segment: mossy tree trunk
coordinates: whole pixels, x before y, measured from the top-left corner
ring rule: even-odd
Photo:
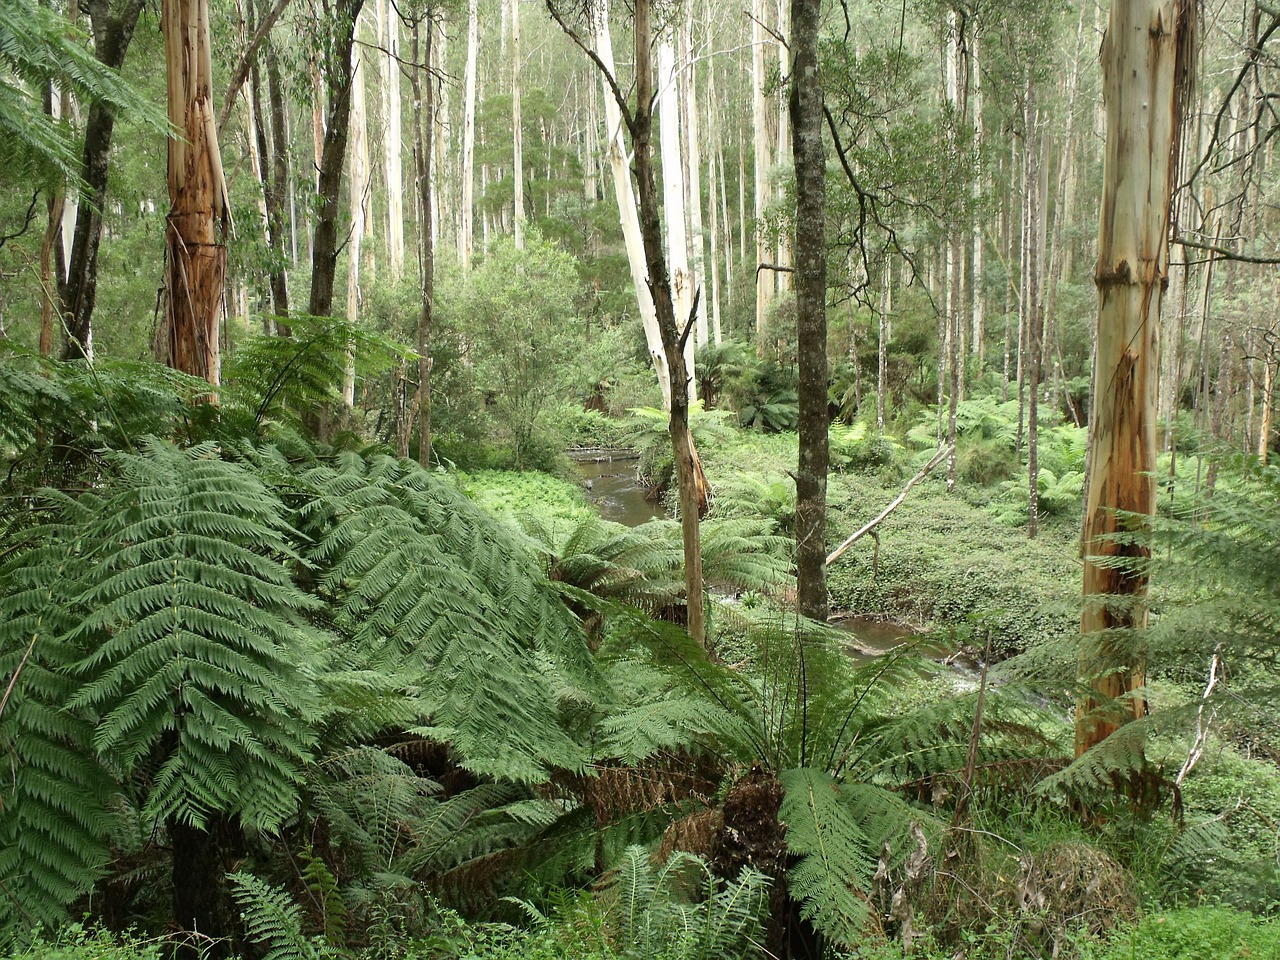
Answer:
[[[792,52],[790,108],[797,205],[795,251],[795,279],[799,376],[799,452],[796,479],[796,554],[799,613],[825,623],[828,611],[826,580],[826,490],[829,459],[826,294],[826,234],[825,151],[823,137],[823,94],[819,73],[818,55],[819,0],[791,0]]]
[[[1159,311],[1167,278],[1171,197],[1177,174],[1176,160],[1195,51],[1197,10],[1195,0],[1115,0],[1102,52],[1107,131],[1096,282],[1099,293],[1096,382],[1091,418],[1092,448],[1083,536],[1085,554],[1079,673],[1091,690],[1077,705],[1075,748],[1077,756],[1103,740],[1125,722],[1145,714],[1145,665],[1122,647],[1117,631],[1146,625],[1147,548],[1126,535],[1155,512],[1156,412],[1159,364]]]

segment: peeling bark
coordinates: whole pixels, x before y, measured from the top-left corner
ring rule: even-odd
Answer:
[[[160,19],[165,42],[169,120],[178,134],[168,139],[168,185],[171,207],[166,223],[165,301],[164,322],[157,336],[156,353],[163,362],[217,386],[220,376],[220,331],[227,260],[224,240],[230,221],[230,207],[217,139],[212,93],[212,44],[208,0],[164,0]]]
[[[1077,706],[1075,747],[1077,756],[1107,737],[1126,721],[1145,715],[1145,664],[1119,651],[1113,631],[1146,625],[1147,547],[1115,534],[1129,532],[1155,511],[1156,413],[1159,365],[1159,312],[1167,279],[1171,196],[1177,178],[1176,161],[1195,52],[1197,11],[1194,0],[1148,0],[1114,4],[1102,52],[1107,129],[1096,282],[1099,294],[1097,337],[1097,382],[1090,421],[1093,442],[1083,534],[1085,549],[1079,673],[1092,690]]]

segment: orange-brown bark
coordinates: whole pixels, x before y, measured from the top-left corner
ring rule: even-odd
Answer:
[[[1092,447],[1083,540],[1085,554],[1079,674],[1090,690],[1077,706],[1075,748],[1077,757],[1129,720],[1145,714],[1145,665],[1128,644],[1118,644],[1118,630],[1146,626],[1147,548],[1126,532],[1139,533],[1155,510],[1156,406],[1159,366],[1159,316],[1162,293],[1167,282],[1170,211],[1185,101],[1193,59],[1196,17],[1193,0],[1116,0],[1102,51],[1108,125],[1096,281],[1100,299],[1097,336],[1097,376],[1091,421]]]
[[[177,133],[168,141],[168,183],[171,207],[166,224],[165,304],[164,323],[157,336],[156,353],[168,365],[218,385],[220,374],[219,336],[226,271],[226,250],[223,240],[229,220],[225,183],[217,141],[212,92],[211,39],[208,0],[164,0],[162,7],[162,31],[165,42],[169,118]]]

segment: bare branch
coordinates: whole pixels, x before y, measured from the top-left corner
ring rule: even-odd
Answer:
[[[561,16],[553,0],[546,0],[546,7],[550,15],[566,34],[588,57],[598,69],[609,87],[620,110],[624,122],[633,138],[636,134],[634,117],[630,109],[628,99],[623,93],[616,79],[595,51]]]
[[[828,566],[845,553],[860,538],[872,531],[892,513],[905,499],[910,490],[923,479],[954,450],[954,444],[944,447],[940,447],[934,455],[926,464],[904,487],[893,501],[878,515],[853,534],[828,555],[825,562]]]
[[[249,74],[259,49],[277,20],[288,5],[291,0],[277,0],[275,5],[259,25],[231,76],[217,122],[217,132],[220,137],[231,113],[234,102]]]
[[[1223,259],[1245,263],[1268,265],[1280,264],[1280,257],[1258,257],[1237,253],[1219,245],[1200,242],[1179,235],[1174,237],[1174,242],[1189,248],[1203,250]]]

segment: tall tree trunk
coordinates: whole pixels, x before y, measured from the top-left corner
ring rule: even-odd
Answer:
[[[347,245],[346,319],[353,329],[359,321],[362,295],[360,286],[363,246],[369,220],[369,191],[371,174],[367,135],[365,71],[363,52],[358,44],[352,47],[352,86],[350,123],[351,129],[348,186],[349,213],[351,225]],[[348,408],[355,406],[355,358],[354,343],[347,348],[342,389],[343,400]]]
[[[1028,419],[1027,436],[1028,466],[1028,538],[1034,538],[1038,535],[1039,521],[1038,481],[1039,477],[1038,448],[1040,379],[1042,360],[1042,339],[1043,317],[1041,297],[1040,272],[1043,252],[1045,173],[1047,169],[1040,113],[1036,104],[1034,84],[1029,81],[1026,96],[1026,136],[1028,140],[1028,181],[1030,189],[1026,196],[1028,207],[1028,234],[1030,241],[1027,251],[1026,274],[1028,357]]]
[[[1274,375],[1276,364],[1272,356],[1268,354],[1262,358],[1263,378],[1261,397],[1260,423],[1257,435],[1257,457],[1264,466],[1268,462],[1273,418]]]
[[[604,102],[608,157],[630,271],[649,353],[657,374],[665,408],[669,410],[671,401],[671,380],[649,278],[634,189],[626,159],[627,151],[621,110],[610,91],[606,90],[603,97]],[[601,13],[593,20],[593,47],[609,77],[616,76],[607,14]]]
[[[60,186],[49,191],[46,203],[46,228],[42,236],[39,256],[41,320],[38,346],[41,356],[51,356],[53,351],[55,318],[59,311],[57,291],[65,285],[64,214],[66,207],[65,187]],[[45,83],[43,92],[45,114],[57,119],[67,117],[71,111],[70,90],[66,83],[59,85]],[[78,16],[78,2],[72,0],[68,13],[68,21],[73,23]]]
[[[682,155],[685,170],[683,180],[686,190],[686,209],[690,227],[689,236],[691,285],[696,288],[705,288],[706,262],[703,223],[701,179],[701,143],[696,91],[697,64],[693,48],[692,3],[686,6],[680,41],[681,76],[684,144]],[[707,298],[704,294],[698,301],[696,313],[696,342],[699,347],[706,346],[711,338],[708,320]]]
[[[789,66],[789,52],[786,45],[786,39],[790,32],[790,0],[773,0],[776,4],[776,34],[781,40],[775,43],[778,77],[785,77]],[[779,95],[776,100],[776,119],[774,163],[780,166],[786,162],[791,146],[791,138],[788,101]],[[791,267],[791,239],[787,230],[779,230],[773,262],[782,267]],[[774,271],[772,281],[778,294],[784,294],[791,289],[791,273],[786,269]],[[781,184],[775,184],[772,191],[773,197],[780,199],[785,195]]]
[[[114,107],[98,100],[90,105],[86,121],[81,176],[87,189],[79,197],[64,284],[59,289],[60,308],[67,337],[62,353],[63,359],[92,359],[92,317],[96,300],[99,245],[103,230],[115,117]],[[117,70],[122,67],[145,0],[124,0],[114,14],[112,0],[83,0],[83,6],[89,15],[95,55],[102,64]]]
[[[327,93],[328,117],[324,126],[317,187],[319,203],[314,228],[312,278],[308,312],[313,316],[331,316],[337,261],[339,253],[338,230],[342,174],[347,151],[353,91],[352,57],[356,24],[365,0],[335,0],[330,28],[332,32],[332,55],[322,66]]]
[[[970,285],[972,289],[972,332],[970,340],[970,351],[977,359],[976,376],[981,377],[985,371],[985,302],[983,278],[984,274],[984,247],[981,222],[977,210],[981,209],[977,202],[982,196],[984,166],[979,158],[973,189],[975,202],[972,217],[972,268]],[[979,40],[976,34],[970,39],[970,56],[974,105],[973,110],[974,142],[980,158],[985,149],[982,104],[981,70],[979,54]]]
[[[689,427],[689,391],[680,331],[687,318],[677,318],[663,250],[651,146],[653,87],[649,0],[635,0],[635,31],[637,104],[633,116],[633,146],[641,231],[655,307],[672,384],[669,429],[679,489],[689,635],[699,644],[706,644],[703,577],[700,541],[700,516],[706,504],[705,487]]]
[[[418,376],[419,463],[424,467],[430,466],[432,397],[431,391],[434,284],[434,240],[431,229],[433,200],[431,174],[435,117],[434,79],[431,75],[434,25],[429,12],[425,17],[425,42],[421,44],[422,53],[419,57],[421,23],[415,20],[412,27],[413,63],[411,77],[413,104],[415,179],[419,208],[419,232],[420,306],[417,330]],[[424,95],[423,73],[426,77]]]
[[[274,310],[278,318],[288,318],[290,311],[287,264],[290,253],[285,247],[286,233],[285,212],[286,190],[290,189],[292,180],[289,167],[289,143],[287,123],[287,110],[278,57],[274,44],[268,41],[266,61],[269,107],[271,118],[271,174],[266,197],[268,216],[268,232],[272,253],[269,281]],[[290,336],[292,331],[286,321],[277,320],[277,335]]]
[[[166,222],[165,305],[163,326],[157,335],[157,353],[163,362],[217,386],[220,378],[220,331],[227,260],[224,239],[229,221],[230,207],[217,139],[212,90],[212,44],[208,0],[163,0],[160,23],[165,45],[168,117],[177,134],[168,139],[168,186],[171,208]]]
[[[512,87],[513,165],[514,208],[513,215],[515,245],[517,249],[524,250],[524,228],[525,220],[523,139],[521,109],[521,43],[519,11],[521,0],[511,0]]]
[[[477,74],[478,46],[478,0],[469,0],[468,7],[467,49],[464,77],[464,115],[462,153],[461,218],[459,241],[459,256],[464,271],[469,269],[474,250],[474,167],[475,161]]]
[[[829,610],[825,575],[826,488],[829,461],[827,401],[828,391],[826,299],[826,236],[825,151],[823,137],[823,92],[819,76],[818,47],[820,0],[791,0],[791,76],[790,112],[797,201],[795,253],[795,278],[799,379],[799,454],[796,478],[796,550],[798,607],[801,614],[824,623]]]
[[[663,187],[663,202],[667,233],[668,264],[671,271],[672,289],[677,326],[681,331],[693,315],[694,297],[694,279],[689,266],[688,253],[688,238],[686,230],[685,184],[681,159],[678,83],[674,46],[668,35],[660,42],[658,51],[659,77],[658,101]],[[696,398],[693,360],[695,336],[684,337],[683,357],[688,377],[688,398],[691,403]]]
[[[769,199],[769,174],[772,161],[769,132],[770,128],[769,103],[765,93],[767,34],[765,30],[766,0],[753,0],[752,29],[753,69],[752,73],[754,148],[754,207],[756,222],[756,261],[754,265],[756,282],[756,324],[757,356],[764,357],[766,349],[766,310],[775,290],[775,281],[771,273],[760,268],[770,257],[767,246],[764,219]]]
[[[383,171],[387,190],[387,261],[393,279],[401,278],[405,260],[403,181],[403,129],[401,104],[400,35],[400,22],[393,0],[379,0],[378,13],[381,39],[385,52],[380,57],[383,92],[383,105],[386,117]]]
[[[1134,0],[1113,5],[1102,53],[1107,130],[1096,281],[1099,293],[1097,382],[1090,425],[1094,441],[1084,531],[1085,550],[1080,677],[1092,690],[1077,706],[1075,747],[1078,756],[1104,739],[1127,720],[1145,714],[1145,664],[1118,650],[1115,630],[1146,625],[1147,546],[1113,534],[1135,527],[1134,517],[1151,516],[1155,510],[1156,424],[1160,304],[1167,277],[1171,196],[1177,178],[1176,161],[1195,57],[1197,9],[1194,0]]]

